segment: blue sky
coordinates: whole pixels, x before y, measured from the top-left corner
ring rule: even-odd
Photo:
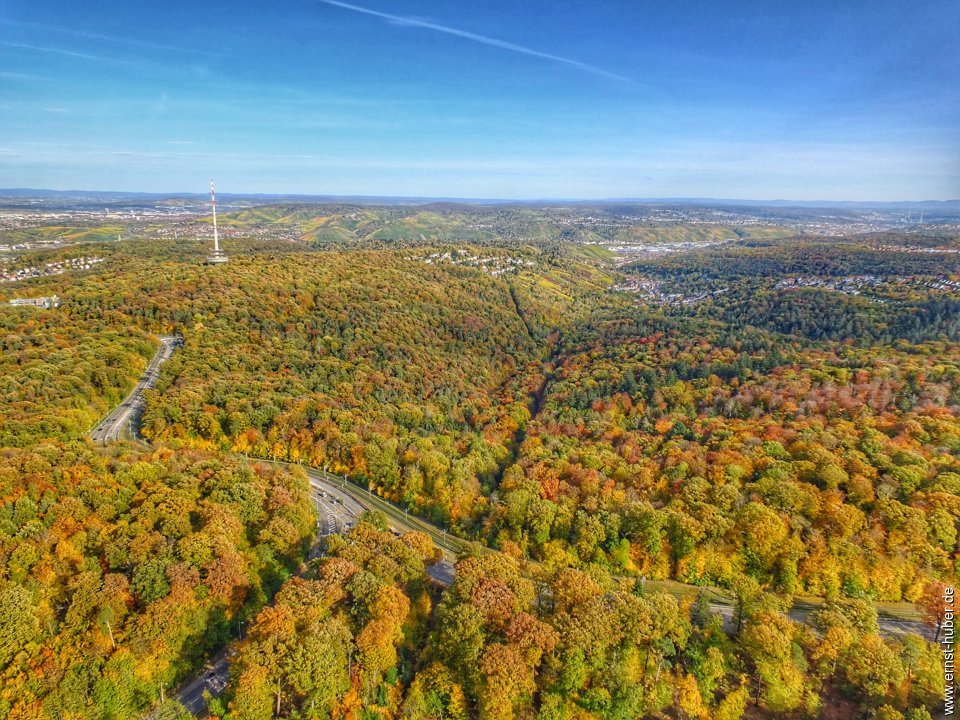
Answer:
[[[277,0],[250,2],[0,0],[0,187],[202,192],[211,174],[222,192],[306,193],[498,198],[690,197],[885,200],[960,198],[960,1],[869,0],[724,2],[460,0]]]

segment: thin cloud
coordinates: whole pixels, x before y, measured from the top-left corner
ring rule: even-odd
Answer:
[[[403,27],[413,27],[431,30],[490,46],[566,65],[589,73],[627,82],[632,82],[627,78],[580,61],[539,51],[531,48],[463,30],[417,19],[383,12],[335,0],[317,0],[321,3],[380,18]]]
[[[147,49],[188,53],[194,53],[204,55],[214,55],[215,53],[202,49],[185,47],[135,39],[77,30],[56,26],[22,21],[4,20],[4,24],[63,34],[85,39],[108,42]]]
[[[0,78],[8,80],[13,80],[27,82],[33,82],[40,81],[47,82],[51,80],[51,78],[27,73],[13,72],[4,71],[0,73]]]
[[[62,55],[77,58],[113,64],[124,65],[128,65],[132,63],[119,59],[66,50],[58,48],[19,43],[0,41],[0,45],[15,48]]]

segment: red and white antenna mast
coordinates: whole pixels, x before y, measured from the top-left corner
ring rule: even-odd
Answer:
[[[216,209],[215,188],[212,177],[210,182],[211,202],[215,245],[213,255],[207,258],[208,264],[217,264],[226,263],[228,259],[226,255],[220,250],[218,233]]]
[[[216,210],[215,189],[213,177],[211,178],[210,185],[213,222],[215,245],[214,253],[216,254],[220,252],[218,234]]]

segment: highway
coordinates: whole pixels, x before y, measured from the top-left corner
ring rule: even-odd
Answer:
[[[116,408],[90,432],[91,439],[102,446],[122,439],[137,439],[139,432],[139,422],[144,409],[143,391],[153,387],[159,375],[160,366],[171,357],[174,351],[182,343],[179,338],[171,336],[159,337],[161,345],[157,352],[151,360],[146,370],[134,388],[121,404]]]
[[[201,672],[193,679],[183,684],[175,698],[193,715],[200,716],[205,714],[207,707],[204,691],[209,691],[211,696],[218,697],[222,694],[226,687],[228,679],[228,654],[230,650],[222,652],[207,664]]]
[[[443,529],[409,514],[391,503],[368,491],[367,495],[344,479],[320,470],[305,468],[312,487],[336,495],[342,504],[365,509],[370,508],[381,511],[387,516],[389,527],[400,532],[418,531],[427,534],[442,552],[442,560],[427,566],[427,573],[435,581],[444,586],[449,586],[454,579],[456,557],[463,548],[463,543],[457,538],[452,538]]]
[[[427,567],[427,572],[433,580],[444,586],[449,586],[454,577],[454,564],[458,555],[464,547],[464,542],[458,538],[450,536],[445,530],[415,516],[410,516],[407,512],[369,491],[365,492],[342,477],[318,469],[302,466],[307,475],[314,493],[322,492],[355,518],[366,509],[373,509],[383,512],[387,517],[389,527],[400,532],[418,531],[427,534],[442,553],[442,559]],[[283,465],[293,465],[280,461],[268,461],[274,464]],[[483,547],[480,552],[493,552]]]
[[[341,493],[335,493],[329,488],[311,485],[311,498],[317,512],[317,534],[318,540],[333,534],[345,532],[352,528],[365,508],[348,496]],[[322,550],[321,543],[316,542],[311,550],[309,560],[320,556]]]
[[[402,531],[419,531],[427,534],[444,553],[445,557],[455,558],[464,548],[464,541],[447,533],[444,529],[407,512],[370,491],[365,491],[348,481],[345,477],[332,474],[325,471],[303,466],[305,471],[313,487],[337,494],[338,499],[349,498],[356,507],[378,510],[387,516],[390,527]]]
[[[444,586],[450,586],[454,577],[456,559],[464,546],[464,541],[450,535],[444,530],[407,512],[369,491],[365,492],[342,476],[335,475],[325,471],[304,466],[298,466],[305,471],[311,485],[315,503],[318,496],[330,503],[343,515],[348,530],[364,510],[371,509],[383,512],[387,517],[389,527],[400,532],[418,531],[427,534],[442,553],[442,559],[427,567],[427,573],[435,581]],[[252,462],[292,466],[297,464],[281,461],[270,461],[250,458]],[[494,552],[486,548],[481,548],[481,552]],[[323,514],[318,504],[318,517]]]

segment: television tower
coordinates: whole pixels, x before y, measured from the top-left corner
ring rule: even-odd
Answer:
[[[207,264],[222,264],[228,262],[228,258],[220,248],[219,243],[217,223],[215,194],[214,181],[215,180],[211,179],[210,187],[211,191],[211,204],[213,220],[214,236],[214,253],[207,257]]]

